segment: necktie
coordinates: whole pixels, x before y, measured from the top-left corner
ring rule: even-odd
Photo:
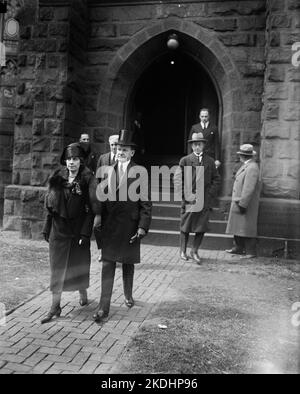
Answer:
[[[201,154],[197,157],[199,157],[199,164],[202,165],[202,154]]]
[[[116,163],[115,162],[115,155],[116,157],[115,153],[112,157],[112,164]]]

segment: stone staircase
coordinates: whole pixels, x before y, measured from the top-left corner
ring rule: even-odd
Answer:
[[[179,245],[180,202],[153,202],[152,223],[148,235],[145,239],[145,243],[150,244],[170,246],[175,246]],[[209,225],[210,231],[205,234],[201,247],[205,249],[223,250],[232,247],[232,236],[225,234],[226,225],[225,214],[217,207],[212,209],[210,217],[210,223]],[[190,237],[190,242],[192,238]]]
[[[173,183],[171,179],[170,186],[170,190],[164,189],[161,183],[156,184],[152,184],[151,192],[159,193],[159,201],[153,200],[152,223],[148,234],[144,241],[145,243],[149,244],[171,246],[179,246],[180,222],[180,207],[181,203],[178,201],[174,201],[174,194]],[[221,208],[216,207],[211,210],[209,227],[210,231],[205,234],[201,247],[206,249],[223,250],[232,247],[232,236],[225,234],[226,224],[227,226],[226,214]],[[191,235],[189,242],[190,244],[193,238]]]

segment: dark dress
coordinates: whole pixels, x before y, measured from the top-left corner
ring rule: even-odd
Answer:
[[[95,179],[90,170],[86,168],[80,170],[74,181],[70,185],[68,182],[68,171],[66,168],[61,170],[57,170],[49,180],[49,190],[46,196],[45,204],[47,211],[47,215],[43,231],[49,238],[50,267],[51,271],[50,286],[51,291],[57,293],[63,291],[83,290],[89,287],[89,279],[91,255],[90,254],[90,237],[92,233],[94,216],[92,208],[92,201],[95,189]],[[82,236],[86,237],[86,243],[83,245],[79,245],[79,241]]]

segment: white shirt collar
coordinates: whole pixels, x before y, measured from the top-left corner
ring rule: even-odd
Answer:
[[[130,160],[129,160],[125,162],[118,161],[118,168],[119,170],[122,164],[122,166],[124,172],[126,171],[128,166],[130,162]]]

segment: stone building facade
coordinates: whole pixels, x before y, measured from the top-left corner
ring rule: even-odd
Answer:
[[[259,231],[262,236],[300,240],[300,189],[299,182],[300,160],[300,68],[292,64],[292,45],[300,40],[300,4],[298,0],[241,0],[237,1],[217,0],[180,1],[94,0],[31,0],[25,2],[19,1],[16,16],[20,24],[20,31],[17,55],[17,74],[9,78],[2,75],[0,82],[1,86],[0,148],[1,152],[0,193],[4,202],[3,226],[7,229],[18,229],[24,237],[38,237],[43,213],[43,196],[48,176],[58,164],[60,153],[64,145],[78,138],[81,132],[89,132],[97,152],[107,151],[107,137],[122,127],[132,127],[137,113],[144,112],[148,122],[157,114],[158,124],[148,123],[149,144],[151,152],[155,156],[155,144],[160,145],[160,154],[184,154],[187,129],[197,121],[199,106],[210,106],[221,133],[222,176],[223,182],[220,202],[226,209],[230,200],[233,171],[236,165],[236,152],[241,143],[249,142],[254,144],[259,156],[263,186],[259,220]],[[163,136],[162,129],[174,115],[174,127],[178,122],[175,113],[182,114],[182,135],[175,137],[180,131]],[[8,109],[2,91],[8,83],[16,90]],[[176,33],[180,46],[175,52],[165,46],[169,35]],[[171,58],[180,66],[178,72],[167,70]],[[161,80],[168,80],[167,92],[160,90]],[[177,150],[167,142],[172,137]],[[184,97],[183,102],[173,97]],[[15,117],[12,122],[13,105]]]

